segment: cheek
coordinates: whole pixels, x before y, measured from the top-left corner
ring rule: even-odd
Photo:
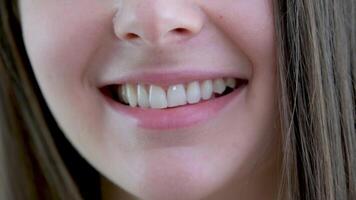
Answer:
[[[82,76],[89,64],[90,58],[94,56],[96,47],[97,49],[100,42],[107,29],[108,16],[103,14],[98,5],[84,6],[88,4],[76,5],[63,2],[61,3],[37,3],[41,5],[26,5],[30,2],[24,1],[21,6],[23,23],[24,38],[31,61],[38,78],[42,81],[56,82],[59,77],[62,83],[71,82],[73,77],[77,78]],[[79,7],[80,5],[81,10],[76,13],[69,9]]]
[[[80,0],[74,1],[55,1],[57,2],[46,1],[34,2],[23,0],[21,6],[22,25],[25,43],[27,50],[33,69],[42,92],[52,112],[62,128],[67,129],[74,129],[76,133],[91,133],[83,129],[88,126],[82,126],[79,124],[85,124],[83,116],[86,116],[85,120],[92,122],[99,121],[100,112],[101,108],[94,98],[87,98],[93,96],[93,92],[88,74],[91,67],[92,60],[96,57],[96,51],[100,46],[109,41],[112,36],[110,31],[112,12],[108,11],[106,5],[95,3],[99,1],[84,2]],[[74,132],[65,130],[64,133],[69,133]],[[77,13],[72,9],[80,9]],[[72,119],[76,119],[74,123]]]
[[[250,0],[248,1],[235,1],[234,6],[231,6],[231,9],[226,8],[225,10],[226,16],[221,20],[220,24],[223,30],[242,51],[249,60],[251,64],[253,72],[250,80],[249,91],[247,96],[248,100],[247,102],[253,110],[253,113],[261,113],[261,122],[271,122],[273,118],[269,117],[269,114],[273,113],[274,114],[277,109],[276,102],[277,91],[276,90],[276,71],[275,52],[274,29],[272,1],[268,0]]]
[[[249,108],[246,112],[256,116],[253,122],[271,123],[274,119],[270,115],[274,116],[277,109],[276,100],[277,93],[276,88],[276,64],[275,60],[276,56],[275,51],[273,11],[273,2],[270,0],[258,0],[238,1],[234,0],[220,1],[208,0],[205,9],[211,13],[211,18],[218,27],[247,58],[251,64],[253,72],[250,81],[246,102]],[[254,127],[252,122],[249,127]]]
[[[278,134],[276,133],[278,114],[276,80],[276,72],[274,30],[272,1],[262,0],[237,1],[232,0],[229,7],[222,3],[210,1],[216,6],[210,7],[215,13],[214,19],[221,29],[243,53],[249,60],[251,64],[253,72],[249,84],[245,101],[246,106],[242,112],[246,114],[239,119],[234,118],[235,113],[231,112],[231,115],[227,117],[226,123],[230,123],[231,129],[238,129],[237,124],[244,127],[242,129],[251,134],[247,135],[236,135],[235,141],[241,141],[239,144],[243,152],[250,153],[247,157],[253,155],[260,157],[261,155],[265,156],[269,153],[268,148],[276,147],[273,143],[277,141]]]
[[[72,3],[64,1],[54,3],[50,1],[46,2],[32,2],[24,0],[20,5],[21,11],[23,34],[28,54],[35,73],[41,88],[45,96],[49,98],[67,94],[69,89],[80,93],[72,93],[79,95],[82,91],[84,82],[84,78],[90,66],[91,59],[95,57],[95,52],[101,43],[102,38],[106,38],[108,22],[108,11],[104,12],[103,6],[93,3],[83,3],[79,0]],[[77,12],[72,10],[79,7],[81,10]],[[55,95],[50,94],[55,91]],[[48,104],[51,104],[51,99]]]
[[[261,122],[268,127],[276,119],[270,116],[274,116],[277,109],[276,100],[277,93],[276,88],[276,72],[275,51],[273,11],[273,2],[270,0],[260,0],[238,1],[234,0],[220,1],[208,0],[205,9],[211,13],[210,17],[218,27],[231,41],[248,59],[251,65],[252,73],[249,85],[246,102],[249,108],[246,112],[251,114],[251,122],[247,122],[251,127],[255,127],[253,122]]]
[[[268,65],[274,62],[274,29],[272,1],[268,0],[260,0],[238,1],[234,0],[224,1],[220,1],[208,0],[206,8],[211,13],[211,17],[217,25],[229,38],[249,59],[253,66],[258,67],[262,65]]]

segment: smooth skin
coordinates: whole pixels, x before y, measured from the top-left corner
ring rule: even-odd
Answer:
[[[59,0],[20,0],[20,9],[25,43],[32,66],[44,96],[55,118],[66,136],[84,158],[103,175],[103,199],[116,199],[120,196],[129,195],[122,199],[134,198],[158,200],[171,199],[274,199],[277,191],[279,162],[279,144],[280,132],[278,127],[275,50],[272,0],[266,0]],[[107,79],[142,71],[157,72],[161,70],[212,70],[219,71],[238,70],[248,76],[249,83],[242,94],[225,109],[207,122],[190,127],[171,130],[151,130],[140,128],[133,120],[109,107],[98,90],[98,86]]]

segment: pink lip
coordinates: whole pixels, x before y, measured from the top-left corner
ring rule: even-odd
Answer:
[[[105,97],[106,100],[112,108],[121,114],[136,119],[138,127],[146,129],[153,129],[157,130],[174,129],[183,128],[198,124],[208,120],[219,114],[221,110],[229,105],[229,103],[235,99],[240,97],[246,86],[247,85],[243,85],[228,95],[194,104],[173,108],[159,110],[157,109],[146,109],[129,107],[119,103],[108,97]]]
[[[158,85],[163,87],[175,84],[187,83],[194,80],[195,81],[206,80],[224,77],[226,78],[231,77],[233,78],[248,79],[248,75],[241,71],[237,71],[236,69],[234,70],[215,71],[209,70],[204,71],[206,72],[190,70],[182,71],[183,70],[178,71],[174,70],[164,71],[164,70],[152,72],[152,70],[148,72],[142,72],[136,73],[138,74],[133,73],[127,76],[124,76],[120,78],[107,81],[100,85],[103,86],[114,84],[133,83],[138,84],[136,83],[153,84]]]
[[[182,106],[174,108],[162,109],[145,109],[137,107],[134,108],[117,102],[110,97],[105,95],[102,95],[111,107],[120,114],[132,118],[137,122],[137,126],[146,129],[162,130],[183,128],[195,125],[213,118],[216,116],[235,99],[240,97],[247,85],[243,84],[231,93],[227,95],[218,98],[214,98],[209,100],[200,102],[196,104]],[[100,88],[104,88],[109,85],[114,85],[126,83],[132,83],[155,84],[163,87],[179,83],[186,83],[197,80],[205,80],[225,77],[225,78],[229,77],[248,80],[246,74],[236,68],[234,70],[200,71],[195,71],[191,70],[187,71],[170,69],[166,71],[162,70],[159,72],[151,70],[146,72],[142,71],[107,81]]]

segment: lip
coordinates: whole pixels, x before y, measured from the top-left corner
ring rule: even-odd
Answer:
[[[225,77],[226,78],[230,77],[239,79],[248,80],[249,76],[245,73],[241,71],[235,70],[237,69],[231,70],[221,70],[217,71],[211,70],[200,71],[188,70],[177,70],[171,69],[169,70],[163,70],[152,72],[154,70],[148,71],[142,71],[137,73],[133,72],[128,75],[121,75],[121,77],[115,78],[109,78],[108,81],[104,81],[100,84],[99,88],[104,87],[108,85],[113,85],[117,84],[118,85],[126,83],[138,84],[138,83],[158,85],[162,87],[166,87],[171,85],[188,83],[191,81],[195,81],[212,80],[212,79]]]
[[[137,126],[144,129],[159,130],[163,130],[185,128],[197,125],[210,120],[214,118],[222,112],[232,103],[238,101],[241,97],[246,89],[249,83],[241,85],[232,92],[224,96],[200,102],[196,104],[187,105],[173,108],[161,109],[146,109],[137,107],[133,107],[127,106],[117,102],[111,98],[102,94],[107,104],[114,110],[120,114],[133,119],[137,122]],[[150,77],[144,76],[146,81],[150,80],[157,84],[157,79],[152,79],[153,76]],[[143,80],[135,77],[136,80]],[[193,77],[184,77],[188,79]]]

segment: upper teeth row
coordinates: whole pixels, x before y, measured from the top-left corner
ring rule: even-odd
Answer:
[[[220,94],[221,94],[225,91],[226,87],[235,88],[236,86],[236,80],[232,78],[220,78],[213,80],[206,80],[201,82],[197,81],[194,81],[187,84],[180,84],[169,86],[167,92],[161,87],[156,85],[151,85],[147,86],[142,84],[123,84],[118,87],[118,96],[121,101],[128,104],[132,107],[150,108],[157,109],[161,109],[169,107],[173,107],[185,105],[188,103],[191,104],[198,103],[201,99],[206,100],[212,98],[214,92]]]

